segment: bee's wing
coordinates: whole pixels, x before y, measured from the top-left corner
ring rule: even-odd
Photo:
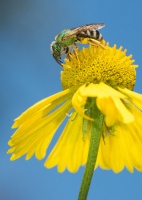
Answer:
[[[71,31],[64,36],[63,35],[63,39],[65,39],[70,38],[70,37],[79,33],[83,31],[92,30],[94,29],[97,30],[102,28],[106,25],[103,23],[94,23],[92,24],[87,24],[82,26],[78,26],[80,27],[70,29]]]

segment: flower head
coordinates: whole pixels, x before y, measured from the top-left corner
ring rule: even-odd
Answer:
[[[126,55],[126,51],[121,48],[117,49],[115,44],[112,48],[107,43],[104,49],[99,46],[91,46],[85,49],[77,50],[66,59],[61,74],[61,79],[63,91],[53,95],[37,103],[28,109],[15,120],[13,127],[17,129],[11,138],[9,144],[11,147],[8,153],[12,153],[11,160],[17,159],[26,154],[26,160],[30,159],[35,153],[36,159],[43,159],[46,155],[47,149],[54,135],[61,124],[67,117],[68,120],[61,135],[44,164],[48,169],[57,165],[59,172],[63,172],[66,168],[71,172],[76,172],[80,166],[85,165],[87,160],[90,139],[90,135],[92,127],[92,123],[95,119],[91,118],[90,111],[94,103],[94,99],[99,110],[103,113],[104,117],[103,132],[99,148],[96,166],[99,166],[104,169],[111,169],[115,172],[120,172],[125,166],[131,173],[135,167],[138,170],[142,171],[142,160],[141,156],[142,148],[142,111],[142,95],[133,92],[136,78],[136,67],[133,63],[132,55],[128,56]]]

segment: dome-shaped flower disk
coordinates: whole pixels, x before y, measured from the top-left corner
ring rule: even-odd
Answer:
[[[100,143],[96,165],[104,169],[111,169],[115,172],[119,172],[125,167],[132,173],[135,167],[137,170],[142,171],[142,95],[133,91],[136,79],[136,71],[137,65],[133,65],[132,55],[127,56],[126,51],[121,47],[117,49],[115,44],[112,48],[107,42],[104,49],[99,46],[93,46],[80,50],[76,50],[75,54],[70,55],[70,60],[66,59],[61,74],[61,79],[63,91],[60,92],[40,101],[28,109],[15,120],[13,127],[17,129],[9,141],[10,148],[8,153],[12,154],[11,160],[17,159],[26,154],[26,160],[30,159],[34,154],[37,159],[42,159],[46,156],[46,152],[57,130],[66,117],[69,118],[57,142],[47,158],[44,165],[49,168],[57,166],[59,172],[63,172],[66,168],[71,172],[77,172],[80,166],[85,165],[87,160],[90,139],[90,135],[94,119],[90,115],[90,110],[92,106],[92,100],[95,100],[98,108],[104,116],[103,131],[102,137]]]

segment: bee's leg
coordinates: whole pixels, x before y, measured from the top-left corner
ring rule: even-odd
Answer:
[[[77,53],[79,49],[76,43],[74,43],[74,47],[72,51],[76,57],[79,67],[80,65],[80,61],[79,60],[78,53]]]
[[[65,48],[64,49],[67,59],[71,60],[69,59],[71,59],[71,55],[72,55],[70,51],[69,52],[69,47],[67,47]]]
[[[58,64],[62,67],[64,66],[62,64],[64,63],[61,61],[61,57],[60,59],[55,59]]]
[[[76,53],[79,49],[76,43],[74,43],[74,49],[73,50],[74,54],[78,54]]]
[[[53,57],[59,65],[63,67],[62,65],[63,63],[61,59],[61,57],[57,57],[53,55]]]
[[[70,61],[73,55],[74,54],[79,62],[77,51],[78,49],[78,47],[75,43],[74,46],[74,47],[71,54],[69,47],[64,48],[64,49],[67,59],[69,59],[69,61]]]
[[[105,47],[100,41],[90,38],[88,38],[89,44],[92,45],[100,46],[101,48],[105,49]]]
[[[55,59],[58,64],[62,67],[64,66],[62,64],[64,63],[60,60],[62,59]]]
[[[78,47],[75,43],[74,46],[73,50],[72,50],[78,60],[79,60],[77,52],[78,51]]]

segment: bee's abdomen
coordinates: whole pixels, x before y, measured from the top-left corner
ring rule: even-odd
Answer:
[[[88,31],[83,31],[77,35],[79,36],[77,37],[91,38],[95,39],[99,41],[101,41],[103,38],[102,34],[98,33],[100,32],[96,30],[90,30],[92,31],[86,30]]]

